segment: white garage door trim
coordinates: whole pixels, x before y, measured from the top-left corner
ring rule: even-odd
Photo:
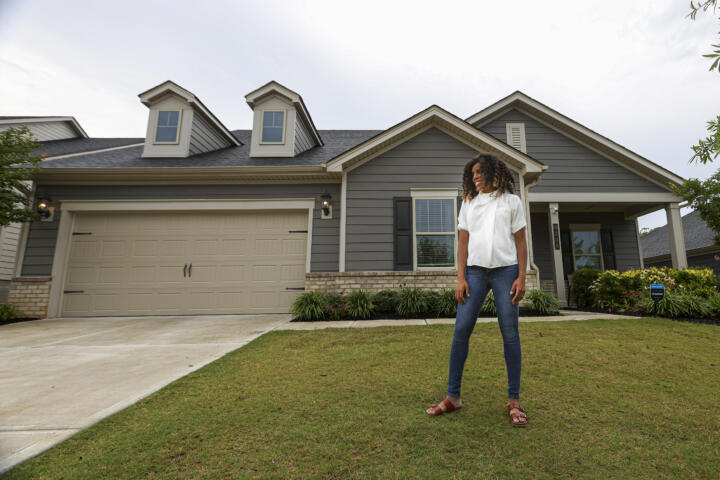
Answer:
[[[316,199],[310,198],[299,199],[229,199],[213,200],[201,199],[191,200],[187,199],[151,200],[114,200],[110,201],[78,200],[60,202],[61,213],[53,262],[51,291],[48,309],[48,318],[55,318],[59,316],[62,294],[64,273],[68,260],[70,248],[70,240],[75,213],[84,212],[125,212],[129,211],[148,212],[177,211],[204,211],[291,210],[308,210],[308,227],[306,261],[306,273],[310,272],[312,239],[313,213]]]

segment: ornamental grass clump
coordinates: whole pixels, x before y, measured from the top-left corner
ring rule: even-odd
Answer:
[[[366,319],[370,317],[372,312],[373,306],[370,295],[362,290],[356,290],[347,295],[344,310],[349,317],[355,319]]]
[[[438,302],[435,306],[435,312],[437,317],[455,317],[457,313],[457,308],[458,302],[455,296],[455,289],[444,289],[438,292]]]
[[[489,290],[481,308],[481,312],[487,314],[491,316],[497,316],[497,311],[492,290]]]
[[[560,304],[557,298],[550,293],[537,289],[531,289],[525,296],[527,306],[532,310],[543,315],[555,315],[559,313]]]
[[[427,300],[422,290],[416,287],[414,288],[406,287],[401,289],[399,297],[399,301],[397,307],[397,311],[400,315],[408,317],[417,316],[426,313],[428,310]]]
[[[15,308],[12,304],[0,304],[0,321],[7,321],[15,318],[19,314]]]
[[[397,310],[397,306],[399,301],[399,292],[392,290],[386,289],[376,293],[372,297],[372,302],[374,306],[374,311],[381,314],[395,314]]]
[[[321,320],[325,320],[325,311],[328,306],[328,301],[327,297],[323,292],[317,291],[303,293],[295,299],[291,306],[291,312],[300,320],[306,321]]]

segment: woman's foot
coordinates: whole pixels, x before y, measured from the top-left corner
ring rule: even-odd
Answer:
[[[523,427],[527,425],[528,421],[524,408],[519,404],[517,400],[510,400],[507,405],[511,423],[514,426],[519,427]]]
[[[438,404],[432,406],[426,410],[427,414],[435,416],[444,414],[445,413],[449,413],[462,408],[462,403],[460,399],[456,397],[447,396]]]

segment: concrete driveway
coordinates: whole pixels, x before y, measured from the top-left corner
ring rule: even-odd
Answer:
[[[259,336],[288,322],[291,315],[223,315],[219,316],[119,317],[61,319],[33,321],[0,326],[0,473],[36,455],[106,417],[132,404],[177,379],[248,343]]]

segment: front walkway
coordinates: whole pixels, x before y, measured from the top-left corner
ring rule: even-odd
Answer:
[[[427,319],[411,319],[405,320],[399,319],[377,320],[360,320],[304,322],[294,322],[288,323],[277,328],[277,330],[314,330],[328,328],[359,328],[387,326],[431,325],[440,324],[454,324],[455,318],[429,318]],[[518,318],[520,322],[560,321],[604,319],[641,318],[636,316],[623,315],[589,312],[581,312],[570,310],[560,310],[561,315],[557,316],[523,317]],[[497,322],[497,317],[482,317],[478,319],[478,323],[488,323]]]

